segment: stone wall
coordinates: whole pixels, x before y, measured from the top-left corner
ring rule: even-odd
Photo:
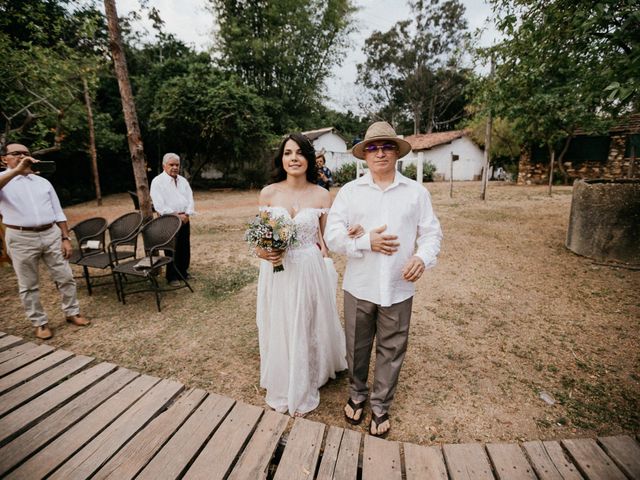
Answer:
[[[626,135],[613,135],[611,141],[608,158],[606,163],[595,161],[584,161],[574,166],[569,158],[563,164],[571,182],[576,179],[590,179],[601,178],[605,179],[628,178],[631,159],[624,157],[626,142]],[[521,149],[517,183],[527,185],[548,184],[549,163],[531,163],[531,149]],[[640,159],[636,157],[633,172],[632,178],[640,178]],[[554,173],[554,178],[559,177],[560,173],[556,167]]]

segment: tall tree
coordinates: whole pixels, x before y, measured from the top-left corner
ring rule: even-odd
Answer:
[[[143,145],[127,68],[115,3],[115,0],[104,0],[106,15],[108,20],[110,41],[110,46],[119,86],[123,111],[127,128],[127,135],[141,211],[146,218],[152,218],[151,201],[147,177]]]
[[[359,83],[371,91],[376,104],[384,106],[392,117],[402,111],[406,112],[412,120],[414,133],[427,132],[452,126],[463,114],[464,100],[463,89],[466,82],[464,71],[458,64],[467,35],[467,23],[464,17],[465,8],[459,0],[417,0],[410,3],[412,19],[396,23],[388,32],[375,32],[366,40],[365,49],[367,60],[358,66]]]
[[[504,36],[505,40],[486,52],[496,57],[495,81],[487,83],[486,108],[492,108],[498,115],[512,120],[524,139],[547,147],[550,159],[557,157],[556,164],[566,183],[568,177],[563,166],[564,156],[577,129],[596,132],[606,130],[608,119],[613,115],[637,105],[637,73],[640,66],[637,33],[640,29],[638,10],[632,5],[636,3],[623,0],[574,1],[570,0],[492,0],[497,26]],[[610,95],[611,86],[616,84],[620,87]],[[554,171],[550,167],[550,181]]]
[[[222,56],[222,65],[268,101],[270,115],[274,124],[274,131],[281,132],[292,127],[321,99],[324,82],[333,66],[340,62],[348,42],[348,34],[351,30],[352,15],[355,10],[351,0],[210,0],[217,15],[219,27],[217,39]]]

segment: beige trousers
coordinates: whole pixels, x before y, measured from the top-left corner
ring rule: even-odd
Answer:
[[[350,377],[350,397],[356,404],[367,399],[369,392],[367,383],[370,360],[374,338],[376,338],[376,355],[373,385],[370,402],[372,412],[379,416],[388,411],[395,394],[398,380],[407,347],[413,297],[388,307],[382,307],[376,304],[357,298],[345,291],[344,296],[344,308],[347,360]]]
[[[77,298],[76,285],[69,263],[63,258],[61,243],[61,232],[58,226],[54,225],[50,229],[40,232],[21,231],[7,228],[6,233],[7,250],[10,256],[18,280],[19,294],[27,317],[35,327],[47,324],[48,320],[40,301],[39,282],[39,268],[40,260],[44,261],[49,270],[51,278],[56,282],[62,298],[62,309],[66,316],[71,316],[79,313],[79,306]]]

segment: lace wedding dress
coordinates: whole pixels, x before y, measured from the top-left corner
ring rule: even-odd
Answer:
[[[261,261],[258,285],[257,308],[257,321],[261,359],[260,374],[260,385],[267,390],[266,403],[279,412],[292,415],[310,412],[318,406],[320,398],[319,389],[330,378],[335,378],[335,372],[347,369],[345,339],[337,314],[335,283],[330,276],[318,245],[319,218],[327,209],[302,208],[294,218],[298,234],[298,245],[287,250],[284,257],[284,271],[274,273],[272,263]],[[260,207],[275,216],[282,215],[290,217],[289,211],[281,207]]]

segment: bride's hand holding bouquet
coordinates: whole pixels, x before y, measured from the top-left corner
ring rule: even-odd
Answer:
[[[250,246],[254,248],[254,251],[257,256],[272,263],[274,272],[279,272],[285,270],[282,263],[284,254],[287,248],[295,244],[297,240],[297,234],[294,221],[284,216],[273,216],[268,210],[263,210],[250,222],[245,234],[245,239]]]

